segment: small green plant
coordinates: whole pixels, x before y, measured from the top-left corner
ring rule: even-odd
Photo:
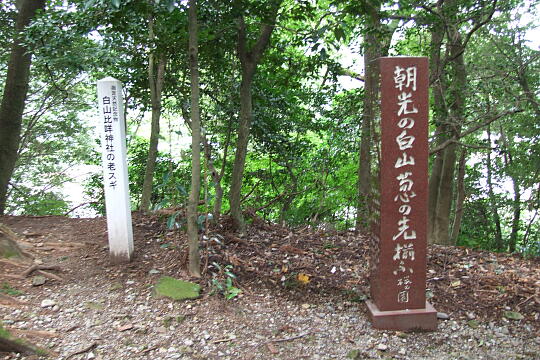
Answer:
[[[213,292],[222,294],[228,301],[236,297],[242,293],[242,290],[234,286],[234,280],[236,279],[236,275],[232,272],[233,266],[231,265],[222,266],[214,261],[212,265],[217,271],[213,275],[212,282]]]
[[[0,289],[0,293],[1,293],[12,296],[17,296],[25,294],[21,291],[14,288],[8,283],[4,281],[1,286]]]

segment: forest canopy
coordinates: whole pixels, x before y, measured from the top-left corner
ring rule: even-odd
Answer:
[[[378,138],[378,94],[376,58],[383,56],[425,56],[429,58],[430,78],[429,241],[436,244],[459,245],[538,256],[540,252],[540,121],[540,53],[538,43],[530,42],[531,34],[537,33],[538,1],[502,0],[347,1],[335,0],[200,1],[192,14],[186,1],[128,0],[8,0],[0,3],[0,74],[2,102],[0,110],[0,212],[6,214],[57,215],[104,214],[104,207],[95,81],[110,75],[124,84],[130,190],[132,210],[153,211],[168,209],[167,221],[170,228],[188,226],[186,209],[190,203],[199,229],[227,215],[240,231],[255,217],[286,226],[367,231],[372,177],[375,172]],[[73,183],[83,184],[85,196],[74,201],[68,191]]]

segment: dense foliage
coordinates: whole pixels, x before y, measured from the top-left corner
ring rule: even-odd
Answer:
[[[200,2],[198,20],[202,171],[200,213],[226,214],[230,208],[228,195],[238,158],[239,136],[245,110],[246,58],[241,57],[243,46],[250,57],[261,50],[250,85],[251,107],[247,153],[241,177],[241,207],[247,214],[291,226],[307,225],[324,228],[348,229],[363,226],[357,219],[364,199],[358,185],[359,167],[367,166],[360,156],[361,142],[370,144],[371,166],[377,154],[376,139],[376,119],[365,116],[366,97],[373,96],[364,91],[362,57],[376,41],[378,54],[429,56],[431,69],[431,149],[446,143],[450,145],[432,153],[431,168],[439,172],[438,161],[453,161],[440,176],[452,179],[439,188],[449,200],[445,224],[435,235],[444,243],[538,255],[540,251],[540,103],[540,50],[528,40],[535,29],[536,2],[511,0],[387,1],[304,0],[298,1],[268,1]],[[191,134],[187,12],[184,2],[141,0],[50,0],[25,31],[25,42],[34,54],[16,169],[9,184],[6,212],[16,214],[64,214],[80,203],[71,203],[61,186],[73,179],[79,168],[99,164],[97,133],[93,128],[96,79],[113,75],[125,84],[131,201],[134,209],[139,209],[149,154],[150,112],[161,114],[160,146],[155,161],[150,209],[186,207],[191,179],[191,150],[185,138]],[[15,0],[0,3],[1,26],[0,80],[6,78],[10,39],[14,39]],[[86,180],[86,203],[99,213],[104,213],[100,171]],[[161,58],[166,67],[158,108],[150,84],[157,79],[153,68]],[[266,48],[258,49],[265,26],[271,26],[271,37]]]

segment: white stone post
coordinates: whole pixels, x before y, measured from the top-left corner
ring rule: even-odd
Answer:
[[[121,82],[111,77],[107,77],[98,81],[97,86],[100,120],[103,170],[109,246],[109,251],[112,263],[130,262],[133,251],[133,236],[126,154],[126,137]]]

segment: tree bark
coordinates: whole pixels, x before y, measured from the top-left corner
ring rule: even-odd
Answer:
[[[156,55],[152,50],[149,55],[148,76],[149,85],[152,108],[151,123],[151,130],[149,147],[140,205],[140,211],[148,211],[150,207],[153,184],[153,180],[156,161],[158,153],[158,148],[160,129],[160,120],[162,108],[161,97],[164,81],[164,76],[166,65],[166,59],[165,54],[161,53],[157,55],[158,59],[156,65]],[[154,20],[153,15],[149,15],[149,39],[151,43],[155,40],[154,28]]]
[[[246,29],[246,25],[243,16],[240,16],[239,21],[238,32],[237,55],[240,61],[242,69],[242,78],[240,88],[240,113],[237,134],[236,152],[231,177],[231,184],[229,196],[230,207],[230,211],[233,222],[233,227],[237,230],[244,232],[245,228],[245,224],[240,205],[241,201],[241,190],[249,137],[252,118],[252,82],[258,64],[264,52],[268,45],[274,28],[273,24],[263,24],[258,40],[251,49],[248,49]],[[273,11],[269,21],[275,22],[279,5]]]
[[[521,210],[520,187],[518,182],[516,178],[512,177],[513,188],[514,194],[514,198],[512,203],[513,209],[513,215],[511,232],[509,240],[509,252],[513,253],[516,251],[518,235],[520,227],[521,217]]]
[[[456,245],[460,231],[462,219],[463,211],[463,207],[465,196],[465,189],[464,182],[466,161],[466,157],[467,153],[465,149],[462,149],[458,167],[457,190],[455,206],[455,210],[454,221],[452,226],[451,237],[451,243]]]
[[[45,0],[24,0],[20,4],[15,25],[16,34],[13,43],[10,54],[2,100],[0,107],[0,215],[5,212],[8,186],[12,176],[18,156],[22,124],[22,118],[25,106],[25,102],[29,85],[29,79],[31,63],[31,55],[30,50],[25,47],[20,43],[21,39],[21,34],[34,17],[37,11],[45,8]]]
[[[364,45],[364,56],[365,78],[364,89],[363,112],[361,131],[360,148],[358,168],[358,198],[356,220],[356,231],[366,230],[369,226],[371,194],[371,176],[372,178],[371,166],[372,125],[375,121],[378,92],[378,71],[377,60],[380,55],[380,46],[377,38],[373,33],[378,28],[375,28],[366,34]],[[379,22],[378,18],[371,20],[374,22]]]
[[[503,249],[503,243],[501,225],[500,217],[498,211],[497,203],[495,197],[493,189],[492,174],[492,169],[491,150],[488,150],[487,157],[486,165],[487,169],[487,180],[489,201],[491,209],[491,213],[495,224],[495,248],[499,251]],[[487,131],[488,138],[488,142],[491,147],[491,130],[489,125]]]
[[[36,350],[33,348],[24,344],[17,340],[13,340],[5,338],[0,336],[0,352],[20,353],[23,354],[35,354]]]
[[[431,242],[444,245],[453,245],[450,233],[450,219],[453,197],[454,174],[455,170],[457,145],[453,143],[445,147],[443,151],[437,153],[434,168],[439,173],[432,173],[433,182],[430,189],[430,196],[436,196],[430,202],[432,214],[428,217],[432,220],[429,235]],[[464,119],[465,107],[465,94],[467,82],[467,77],[464,56],[465,47],[461,35],[456,27],[448,25],[447,32],[448,46],[449,50],[444,62],[449,62],[452,82],[447,91],[452,101],[448,107],[448,111],[444,110],[442,114],[447,113],[444,123],[439,124],[438,134],[458,139]],[[441,89],[445,89],[441,70],[437,80],[441,82]],[[441,103],[441,110],[445,109],[445,103]],[[445,101],[442,93],[439,101]]]
[[[446,87],[444,78],[442,75],[441,50],[444,34],[440,26],[436,26],[431,31],[430,70],[430,81],[432,84],[434,103],[434,122],[436,126],[435,137],[437,143],[441,144],[446,139],[442,127],[443,120],[448,116],[444,104],[444,96]],[[442,154],[436,153],[432,165],[429,179],[428,200],[428,243],[435,243],[436,238],[434,231],[437,208],[443,158]]]
[[[17,243],[18,237],[10,228],[5,225],[0,223],[0,258],[9,258],[13,257],[21,259],[27,259],[31,257],[21,249]]]
[[[189,0],[189,54],[191,81],[191,100],[192,162],[191,188],[187,210],[187,231],[189,250],[189,263],[188,270],[191,276],[201,278],[199,248],[199,240],[197,218],[198,215],[197,210],[200,194],[201,158],[200,160],[201,133],[199,103],[199,81],[198,58],[198,48],[197,7],[196,0]]]
[[[358,197],[356,209],[356,216],[355,227],[357,231],[369,229],[370,210],[370,206],[372,198],[372,163],[371,154],[373,142],[373,127],[376,122],[378,111],[379,89],[379,73],[377,59],[382,56],[386,56],[391,42],[392,35],[396,28],[394,24],[386,25],[382,25],[380,19],[380,8],[378,4],[373,4],[368,1],[363,1],[363,5],[367,13],[369,24],[364,42],[364,65],[365,69],[364,84],[364,96],[358,169],[357,173],[358,179]]]

